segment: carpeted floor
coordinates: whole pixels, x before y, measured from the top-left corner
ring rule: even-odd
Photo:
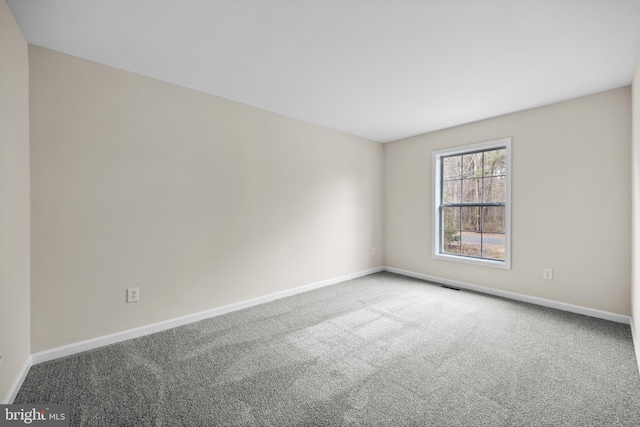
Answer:
[[[29,373],[14,403],[58,403],[71,405],[71,426],[551,426],[640,426],[640,384],[629,326],[466,291],[457,291],[389,273],[378,273],[189,325],[34,366]]]

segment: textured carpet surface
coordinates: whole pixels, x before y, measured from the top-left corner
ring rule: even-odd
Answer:
[[[640,426],[640,384],[629,326],[475,293],[455,290],[388,273],[379,273],[203,321],[34,366],[30,371],[14,403],[58,403],[71,405],[71,426],[513,426]]]

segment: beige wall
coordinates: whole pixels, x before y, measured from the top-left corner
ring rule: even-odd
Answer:
[[[632,260],[632,280],[631,301],[635,332],[640,334],[640,51],[639,49],[636,63],[632,86],[632,189],[633,193],[632,198],[632,237],[633,241]],[[640,348],[640,343],[636,343],[636,348]],[[640,359],[640,353],[636,356]]]
[[[388,266],[434,276],[626,315],[630,314],[630,193],[630,125],[631,92],[629,86],[606,92],[385,144],[385,262]],[[432,183],[431,154],[433,150],[496,139],[513,137],[512,200],[512,270],[507,270],[432,259]],[[542,268],[553,268],[553,281],[542,280]]]
[[[373,142],[38,47],[30,46],[32,223],[32,348],[35,352],[328,279],[382,265],[382,145]],[[125,304],[125,287],[140,286],[141,302]],[[377,247],[377,256],[372,256],[371,247]]]
[[[27,45],[5,1],[0,0],[0,357],[0,403],[4,403],[15,380],[18,376],[30,353],[29,335],[30,319],[30,240],[29,217],[29,144],[28,67],[28,54]]]

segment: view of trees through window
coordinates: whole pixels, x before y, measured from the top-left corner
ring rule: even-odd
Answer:
[[[488,259],[505,260],[506,166],[506,148],[502,148],[443,157],[441,159],[442,182],[441,198],[442,253]]]

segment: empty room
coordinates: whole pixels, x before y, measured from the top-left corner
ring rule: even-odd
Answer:
[[[640,0],[397,0],[235,0],[138,1],[0,0],[0,425],[149,426],[640,426]]]

